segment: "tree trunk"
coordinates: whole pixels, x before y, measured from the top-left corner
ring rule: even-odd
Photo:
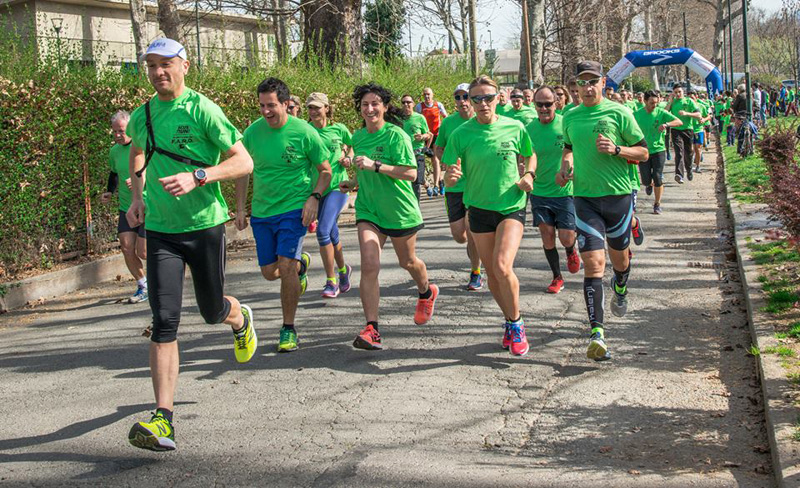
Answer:
[[[276,13],[272,15],[273,32],[275,39],[275,50],[277,58],[281,61],[285,60],[288,55],[287,45],[286,16]],[[270,0],[270,7],[276,11],[282,11],[286,9],[285,0]]]
[[[130,11],[132,26],[132,30],[136,54],[136,59],[137,63],[141,62],[142,57],[146,51],[146,36],[145,32],[146,18],[146,10],[144,0],[130,0]]]
[[[648,49],[653,49],[652,38],[652,16],[651,7],[649,4],[645,9],[644,15],[645,21],[644,30],[645,39]],[[660,90],[658,75],[655,66],[649,68],[651,81],[655,90]]]
[[[361,41],[362,37],[361,0],[312,0],[303,4],[302,8],[304,16],[304,42],[306,55],[315,54],[333,66],[337,63],[345,63],[351,70],[360,71],[362,66],[362,52]]]
[[[543,68],[545,33],[545,0],[532,0],[529,3],[529,12],[531,31],[531,47],[532,77],[535,84],[544,84],[544,79]]]
[[[466,20],[468,16],[468,0],[459,0],[460,12],[461,25],[462,39],[462,52],[467,53],[469,48],[468,41],[468,29],[467,25]]]
[[[176,5],[174,0],[158,0],[158,15],[159,29],[163,32],[166,37],[177,41],[186,46],[181,31],[181,22]]]

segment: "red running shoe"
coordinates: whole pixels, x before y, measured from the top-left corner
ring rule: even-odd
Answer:
[[[546,291],[547,293],[556,294],[563,290],[564,286],[564,282],[563,277],[559,276],[554,278],[551,283],[548,287]]]
[[[507,322],[503,325],[504,329],[504,333],[502,341],[502,348],[507,351],[510,347],[512,339],[511,334],[509,327],[509,323]]]
[[[371,324],[368,324],[357,336],[353,343],[353,347],[360,349],[371,350],[378,350],[382,349],[381,338],[379,332],[375,330]]]
[[[529,350],[529,345],[526,337],[524,323],[521,319],[517,323],[508,323],[507,326],[511,336],[510,351],[512,355],[519,356],[525,355]]]
[[[579,272],[581,267],[581,262],[580,255],[577,249],[573,249],[573,252],[567,256],[567,263],[568,271],[572,274]]]
[[[414,316],[415,325],[424,325],[431,319],[434,313],[435,303],[436,299],[438,298],[439,292],[438,286],[430,283],[429,288],[431,291],[431,297],[428,299],[418,299]]]

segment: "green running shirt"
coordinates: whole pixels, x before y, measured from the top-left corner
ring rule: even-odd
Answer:
[[[343,123],[330,123],[321,129],[316,128],[313,124],[309,124],[316,130],[329,152],[329,160],[332,170],[332,177],[330,187],[322,194],[324,195],[333,190],[338,190],[341,182],[348,179],[347,169],[342,166],[339,161],[343,156],[342,149],[344,145],[348,146],[352,145],[351,133]],[[319,177],[319,173],[315,168],[312,172],[312,180],[311,189],[315,188]]]
[[[644,107],[634,113],[634,117],[642,132],[647,143],[649,151],[651,155],[666,150],[665,139],[666,132],[659,131],[659,127],[662,125],[678,119],[671,113],[657,106],[652,113],[648,113]]]
[[[532,195],[544,197],[559,197],[572,196],[572,181],[568,182],[563,188],[555,183],[556,176],[560,171],[564,146],[563,131],[563,115],[556,114],[552,122],[548,124],[542,124],[539,119],[532,121],[526,128],[532,143],[533,150],[536,155],[537,162],[536,175]]]
[[[443,149],[446,148],[448,139],[455,130],[470,119],[463,119],[457,110],[456,112],[450,115],[442,121],[439,132],[435,144]],[[454,192],[464,192],[464,182],[462,178],[452,187],[447,189],[447,191]]]
[[[413,112],[404,122],[403,129],[409,136],[412,142],[412,149],[415,151],[422,149],[426,145],[426,141],[421,140],[417,142],[414,138],[415,135],[420,134],[425,134],[429,132],[429,127],[426,119],[421,113]]]

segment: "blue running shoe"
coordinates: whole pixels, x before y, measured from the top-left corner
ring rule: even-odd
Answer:
[[[132,304],[139,303],[148,300],[148,290],[146,287],[138,286],[135,294],[128,299],[128,302]]]
[[[482,289],[483,283],[482,277],[480,273],[471,273],[469,282],[467,288],[470,291],[474,291]]]
[[[439,196],[439,191],[438,187],[434,187],[433,192],[433,196]]]
[[[345,266],[346,271],[343,273],[340,272],[338,276],[339,284],[339,289],[341,293],[347,293],[351,288],[351,281],[352,269],[350,265]]]
[[[433,195],[433,189],[429,187],[426,190],[427,195],[430,197],[434,196]]]

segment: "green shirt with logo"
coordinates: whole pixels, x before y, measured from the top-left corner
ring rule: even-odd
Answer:
[[[629,194],[632,189],[629,164],[624,158],[598,152],[596,145],[596,140],[599,134],[610,139],[615,145],[629,147],[641,143],[644,139],[644,135],[629,110],[617,103],[604,99],[599,104],[589,107],[582,105],[566,114],[563,121],[564,143],[573,149],[573,192],[576,197],[596,197]]]
[[[413,137],[418,134],[425,134],[429,132],[429,127],[427,121],[423,115],[417,112],[413,112],[404,122],[403,129],[409,136],[412,142],[412,149],[415,151],[421,150],[426,145],[426,141],[422,140],[418,141]]]
[[[302,208],[313,191],[312,182],[312,173],[318,172],[317,167],[329,159],[329,151],[316,130],[308,123],[290,115],[284,125],[278,129],[272,129],[264,118],[260,118],[249,126],[244,132],[244,144],[254,161],[252,215],[259,218],[265,218],[285,213]]]
[[[666,151],[665,138],[666,131],[660,131],[658,127],[678,119],[673,114],[659,107],[655,107],[653,112],[647,112],[646,108],[642,108],[634,113],[634,117],[642,132],[647,143],[650,155],[661,152]]]
[[[152,126],[157,147],[214,166],[220,163],[220,154],[228,151],[242,136],[217,105],[204,96],[189,88],[185,88],[183,93],[174,100],[162,101],[155,96],[150,102]],[[164,155],[154,153],[147,167],[145,184],[148,190],[144,200],[146,209],[145,230],[167,233],[180,233],[206,229],[229,221],[228,208],[221,191],[219,182],[210,183],[195,189],[185,195],[174,197],[163,188],[158,179],[184,172],[192,172],[199,167],[176,161]],[[146,146],[147,132],[145,124],[145,107],[141,106],[133,112],[127,130],[135,146],[144,150]]]
[[[338,190],[341,182],[348,179],[347,171],[345,167],[341,166],[339,160],[343,157],[342,146],[352,146],[351,134],[347,127],[341,123],[326,124],[321,130],[312,124],[310,124],[318,133],[329,152],[329,160],[332,170],[332,174],[331,183],[328,189],[322,194],[326,194],[333,190]],[[312,172],[312,180],[311,189],[315,188],[319,177],[319,173],[315,168]]]
[[[678,130],[684,130],[693,129],[695,119],[692,117],[687,115],[683,116],[679,115],[679,111],[691,112],[689,113],[699,112],[699,108],[695,102],[690,98],[685,96],[679,99],[674,99],[669,110],[671,114],[672,114],[682,121],[682,125],[673,129]]]
[[[454,131],[470,119],[463,119],[458,111],[443,119],[435,144],[443,149],[446,148],[448,139]],[[455,193],[464,191],[464,180],[460,179],[453,187],[447,189],[448,192],[453,192]]]
[[[704,131],[703,127],[707,124],[697,119],[694,119],[693,128],[695,134],[703,132]],[[698,110],[702,118],[707,117],[708,113],[708,109],[703,103],[698,103]]]
[[[555,183],[556,174],[560,172],[564,145],[563,134],[563,115],[556,114],[554,119],[549,124],[542,124],[539,118],[531,122],[526,128],[530,138],[537,162],[536,175],[532,195],[544,197],[559,197],[572,196],[572,181],[568,182],[563,188]]]
[[[480,124],[476,118],[471,119],[453,132],[449,139],[443,158],[444,165],[454,165],[460,158],[462,175],[464,181],[463,199],[466,207],[472,207],[507,214],[524,209],[527,201],[526,194],[515,185],[520,179],[517,161],[517,155],[532,156],[531,140],[523,125],[518,121],[505,117],[499,117],[492,124]]]
[[[418,202],[410,181],[394,178],[382,173],[377,173],[373,170],[356,170],[359,188],[355,206],[357,220],[365,220],[385,229],[399,230],[417,227],[423,222]],[[369,133],[365,127],[354,132],[352,139],[355,156],[364,156],[381,163],[397,166],[417,167],[410,138],[402,128],[387,122],[375,133]]]
[[[130,143],[126,145],[114,144],[109,151],[109,163],[110,171],[118,175],[118,188],[119,210],[126,213],[131,204],[132,198],[131,191],[127,185],[126,180],[130,178],[129,165]],[[142,194],[146,197],[146,189]]]
[[[525,126],[538,117],[538,115],[536,111],[524,105],[520,110],[510,109],[504,116],[511,118],[520,122]]]

